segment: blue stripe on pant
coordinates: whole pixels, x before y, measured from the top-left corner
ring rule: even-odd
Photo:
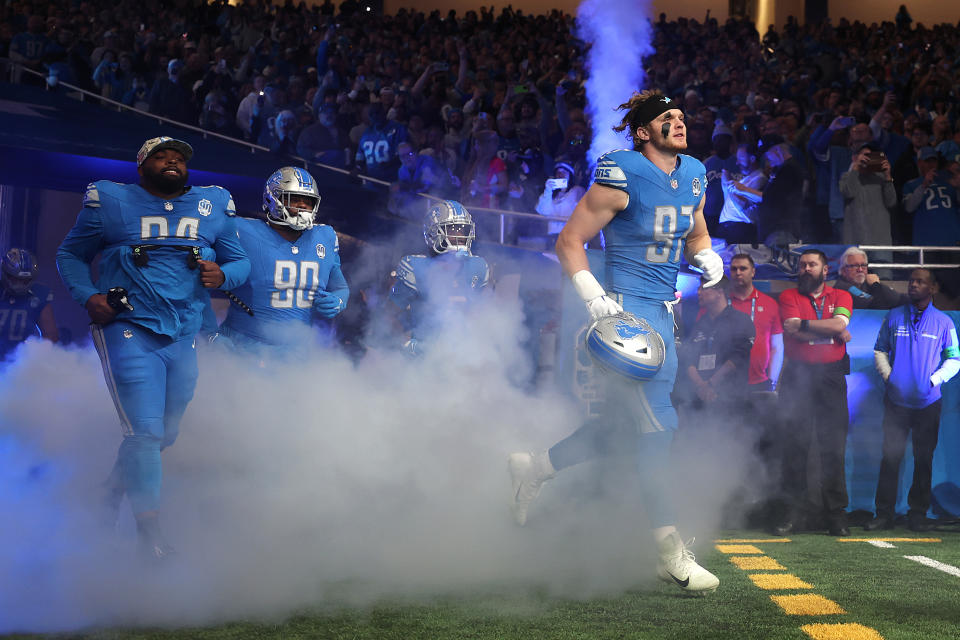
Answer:
[[[178,434],[180,421],[192,397],[198,376],[196,354],[193,337],[174,340],[128,322],[116,321],[105,326],[92,325],[93,338],[103,366],[105,378],[124,428],[124,439],[119,448],[117,460],[121,478],[134,513],[158,510],[162,474],[160,456],[161,450],[173,444]]]

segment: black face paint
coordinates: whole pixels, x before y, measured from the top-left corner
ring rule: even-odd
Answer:
[[[661,129],[661,133],[662,137],[667,138],[670,132],[671,127],[671,123],[669,122],[664,122],[662,125]]]

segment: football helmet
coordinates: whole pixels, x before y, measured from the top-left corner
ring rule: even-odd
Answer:
[[[14,247],[8,250],[2,259],[2,264],[0,276],[0,285],[7,291],[15,295],[23,295],[27,293],[38,271],[38,265],[36,259],[28,250]]]
[[[470,252],[472,243],[475,238],[475,225],[470,214],[461,203],[451,200],[444,200],[431,207],[426,216],[423,229],[425,242],[433,251],[439,254],[451,251],[461,251]]]
[[[311,174],[303,169],[289,166],[283,167],[272,174],[265,184],[263,196],[263,208],[270,222],[286,226],[298,231],[306,230],[312,227],[319,207],[320,196],[315,180]],[[310,210],[291,208],[290,204],[292,196],[306,196],[312,204]]]
[[[612,315],[605,316],[592,323],[585,336],[585,343],[587,351],[595,363],[603,369],[622,375],[632,380],[643,381],[652,379],[660,370],[665,360],[666,350],[664,340],[645,319],[636,317],[626,311]]]

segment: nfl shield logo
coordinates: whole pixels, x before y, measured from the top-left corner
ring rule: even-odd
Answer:
[[[325,257],[325,246],[322,244],[318,244],[316,248],[316,250],[317,254],[320,259],[324,259]]]
[[[678,186],[678,182],[676,179],[672,179],[670,182],[670,184],[671,188],[676,189]]]
[[[701,183],[699,178],[694,178],[692,182],[692,191],[694,197],[700,197],[702,188]]]
[[[209,216],[212,212],[212,203],[206,199],[201,199],[198,204],[198,211],[201,216]]]

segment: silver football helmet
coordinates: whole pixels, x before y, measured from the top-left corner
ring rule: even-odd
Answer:
[[[8,250],[2,259],[2,266],[0,266],[0,286],[9,293],[15,295],[23,295],[27,293],[38,271],[38,264],[35,258],[28,250],[14,247]]]
[[[265,185],[263,196],[263,208],[270,222],[286,226],[299,231],[313,227],[319,205],[320,197],[316,182],[312,175],[304,169],[287,166],[278,170],[269,177]],[[293,196],[307,197],[310,207],[291,207],[291,200]]]
[[[663,339],[645,319],[637,317],[627,312],[602,317],[593,323],[586,333],[585,342],[587,351],[596,364],[602,368],[633,380],[644,381],[652,379],[660,370],[665,360],[666,348]]]
[[[475,225],[470,214],[461,203],[451,200],[444,200],[431,207],[425,218],[423,231],[426,244],[438,254],[450,251],[464,251],[469,253],[475,236]]]

